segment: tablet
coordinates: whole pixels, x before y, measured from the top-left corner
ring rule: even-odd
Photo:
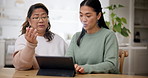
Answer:
[[[38,75],[53,76],[63,76],[74,77],[75,75],[75,70],[73,61],[72,57],[57,56],[36,56],[37,61],[40,68],[37,74]]]

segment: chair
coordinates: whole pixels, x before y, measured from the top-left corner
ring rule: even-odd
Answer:
[[[119,52],[119,71],[122,75],[123,71],[124,59],[126,57],[128,57],[128,51],[127,51],[120,49]]]

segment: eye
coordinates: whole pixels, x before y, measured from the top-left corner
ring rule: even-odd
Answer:
[[[84,16],[80,14],[80,17]]]
[[[31,19],[38,19],[40,17],[34,17]]]
[[[48,17],[43,17],[41,18],[46,19]]]
[[[88,18],[92,16],[89,16],[91,15],[87,16]]]
[[[47,17],[49,16],[45,16],[41,18],[44,19],[44,20],[49,18]]]

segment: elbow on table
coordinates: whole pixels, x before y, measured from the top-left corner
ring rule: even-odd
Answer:
[[[20,62],[13,61],[13,66],[14,66],[16,70],[27,70],[32,68],[32,64]]]
[[[19,65],[18,67],[18,65],[14,65],[15,69],[18,70],[22,71],[25,70],[23,71],[31,69],[33,67],[31,66],[30,66]]]

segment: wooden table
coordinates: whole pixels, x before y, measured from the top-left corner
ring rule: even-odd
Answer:
[[[22,71],[18,71],[13,68],[1,68],[0,71],[0,78],[72,78],[74,77],[65,77],[51,76],[38,76],[36,75],[38,71],[39,70],[34,70]],[[148,76],[140,76],[128,75],[114,74],[76,74],[76,76],[74,78],[148,78]]]

